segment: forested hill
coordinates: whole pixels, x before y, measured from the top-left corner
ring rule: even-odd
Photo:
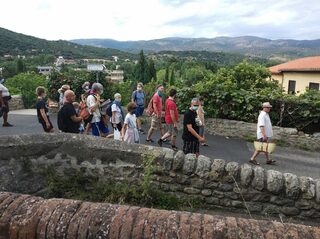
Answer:
[[[205,38],[167,38],[144,41],[118,41],[110,39],[82,39],[72,40],[72,42],[85,45],[89,45],[103,47],[110,47],[116,49],[128,51],[137,52],[141,49],[152,52],[167,51],[197,51],[224,52],[235,53],[259,57],[273,59],[284,60],[320,54],[320,39],[316,40],[273,40],[250,36],[245,36],[243,37],[227,37]]]
[[[0,28],[0,57],[7,54],[12,55],[31,55],[48,54],[52,54],[57,56],[62,55],[65,59],[72,58],[105,58],[110,57],[115,55],[121,57],[122,59],[131,58],[131,59],[136,58],[137,55],[126,52],[121,51],[116,49],[104,48],[100,48],[92,46],[85,46],[70,42],[62,40],[56,41],[50,41],[18,33],[2,28]]]

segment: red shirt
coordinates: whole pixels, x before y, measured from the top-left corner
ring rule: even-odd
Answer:
[[[153,106],[154,110],[156,105],[157,111],[154,111],[154,113],[161,116],[162,110],[162,99],[158,94],[157,92],[156,92],[153,97]]]
[[[173,124],[171,117],[170,110],[173,110],[174,112],[174,116],[176,120],[177,123],[178,121],[178,112],[176,104],[173,99],[168,98],[165,103],[165,120],[167,124]]]

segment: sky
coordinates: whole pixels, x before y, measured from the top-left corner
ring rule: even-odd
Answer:
[[[213,38],[220,36],[256,36],[271,39],[320,39],[320,0],[194,0],[1,0],[0,26],[13,31],[49,40],[67,40],[85,38],[105,38],[119,40],[148,40],[169,37]]]

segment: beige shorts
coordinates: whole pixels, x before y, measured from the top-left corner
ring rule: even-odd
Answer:
[[[178,129],[173,126],[175,125],[171,124],[167,124],[167,132],[171,134],[170,135],[174,138],[176,138],[178,134]]]
[[[151,124],[151,128],[155,130],[157,130],[159,128],[161,131],[163,127],[161,122],[161,118],[159,118],[154,114],[153,116],[152,114]]]

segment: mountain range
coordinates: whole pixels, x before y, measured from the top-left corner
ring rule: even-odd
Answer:
[[[71,42],[83,45],[87,45],[105,48],[111,48],[136,53],[142,49],[146,52],[175,51],[198,51],[221,52],[235,53],[283,61],[296,58],[320,54],[320,39],[314,40],[293,40],[289,39],[279,40],[273,40],[251,36],[245,36],[241,37],[227,37],[205,38],[167,38],[151,40],[131,41],[120,41],[109,39],[77,39],[71,40]]]
[[[115,49],[110,49],[102,48],[91,46],[86,46],[77,44],[67,41],[62,40],[56,41],[50,41],[14,32],[0,27],[0,56],[7,55],[29,55],[52,54],[56,56],[63,55],[66,59],[71,58],[106,58],[111,57],[115,55],[122,57],[123,59],[130,58],[136,59],[136,55],[131,53],[122,51]]]

